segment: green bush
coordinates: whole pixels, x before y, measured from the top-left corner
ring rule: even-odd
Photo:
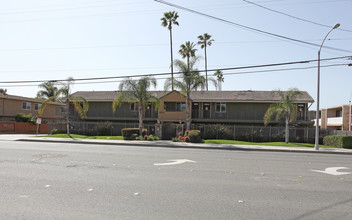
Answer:
[[[125,141],[126,140],[135,140],[136,138],[136,137],[140,136],[139,128],[123,128],[121,131],[122,135]],[[147,131],[146,129],[142,129],[142,133],[141,136],[143,136],[147,135]]]
[[[26,114],[20,113],[14,116],[15,117],[15,121],[18,122],[26,122],[31,123],[35,125],[36,123],[36,121],[34,117],[32,117],[32,114],[24,115]]]
[[[350,135],[328,135],[330,136],[325,136],[323,140],[323,144],[329,146],[340,148],[345,148],[352,149],[352,136]]]
[[[95,132],[97,136],[111,136],[112,134],[112,132],[113,126],[111,122],[105,121],[107,122],[105,122],[101,124],[96,125],[94,128],[94,134]]]
[[[172,142],[180,142],[180,139],[176,138],[172,138]]]
[[[222,124],[214,124],[216,125],[211,125],[209,129],[209,126],[205,131],[205,139],[232,139],[233,135],[232,135],[233,133],[228,127]]]
[[[199,130],[190,130],[188,134],[189,141],[192,143],[203,143],[203,141],[201,137],[200,132]]]
[[[66,130],[56,129],[52,129],[50,133],[51,134],[66,134]]]

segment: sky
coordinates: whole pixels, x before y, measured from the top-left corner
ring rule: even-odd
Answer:
[[[240,0],[172,0],[168,2],[212,16],[213,18],[166,5],[152,0],[0,0],[1,5],[0,14],[0,88],[6,88],[8,94],[30,97],[35,97],[40,83],[18,83],[17,81],[63,80],[72,77],[76,79],[87,78],[129,76],[144,74],[170,73],[170,57],[169,30],[161,25],[161,18],[164,12],[177,11],[179,26],[172,27],[174,59],[183,59],[178,53],[180,46],[187,41],[198,42],[197,36],[207,33],[212,35],[213,44],[207,48],[208,66],[209,70],[252,66],[310,60],[317,60],[319,47],[327,34],[336,23],[341,23],[340,27],[330,32],[321,51],[321,58],[325,59],[348,56],[352,56],[352,0],[252,0],[256,5]],[[222,90],[251,90],[270,91],[279,89],[284,90],[295,88],[308,92],[316,101],[317,91],[317,61],[302,64],[229,70],[224,72],[225,81],[222,85]],[[352,59],[343,58],[321,61],[320,109],[349,103],[352,95],[352,66],[348,66]],[[76,81],[72,91],[101,91],[118,90],[120,78],[96,81]],[[158,81],[157,90],[163,90],[164,75]],[[204,57],[204,50],[197,46],[196,55]],[[199,70],[204,70],[204,58],[196,65]],[[296,39],[307,43],[300,43],[286,38]],[[316,107],[315,102],[309,109],[313,111]],[[209,71],[208,76],[212,75],[215,71]],[[216,90],[212,84],[209,90]],[[6,83],[13,80],[17,83]],[[242,26],[253,28],[248,30]],[[273,35],[287,37],[273,37]]]

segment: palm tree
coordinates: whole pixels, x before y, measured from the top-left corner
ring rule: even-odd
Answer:
[[[123,81],[119,85],[119,93],[113,102],[112,107],[114,112],[116,111],[117,107],[121,106],[123,102],[128,102],[133,103],[137,102],[139,106],[138,108],[139,116],[139,127],[140,135],[142,135],[143,124],[145,107],[148,105],[148,102],[154,102],[157,110],[159,106],[159,99],[148,91],[152,85],[155,89],[158,83],[154,77],[143,77],[138,80],[133,80],[129,78]]]
[[[174,63],[175,65],[182,74],[181,78],[180,80],[176,79],[174,80],[175,87],[180,89],[182,94],[186,95],[186,101],[185,105],[186,109],[186,129],[189,130],[191,126],[191,92],[196,90],[199,88],[204,89],[205,82],[205,78],[199,74],[199,72],[195,67],[196,64],[199,59],[199,57],[192,57],[188,64],[180,60],[175,60]],[[166,79],[164,87],[165,90],[169,90],[171,85],[170,79]]]
[[[163,18],[161,18],[162,24],[160,24],[164,27],[168,27],[170,34],[170,40],[171,58],[171,72],[172,82],[173,80],[173,55],[172,38],[172,25],[176,25],[178,26],[179,24],[177,20],[178,16],[179,17],[177,12],[173,11],[171,13],[171,11],[169,12],[165,12]],[[173,83],[172,85],[172,91],[173,89]]]
[[[7,93],[7,89],[0,88],[0,94],[6,95]]]
[[[55,82],[51,81],[46,81],[48,82],[44,82],[37,87],[42,88],[42,90],[39,90],[37,94],[37,98],[43,99],[47,99],[51,97],[57,97],[58,88],[55,86]]]
[[[206,33],[202,34],[204,35],[199,35],[198,37],[199,41],[196,43],[199,45],[201,45],[201,48],[204,49],[205,55],[205,64],[206,80],[206,89],[208,92],[208,85],[207,68],[207,54],[206,50],[207,46],[211,46],[213,41],[215,40],[211,39],[212,36]]]
[[[265,125],[269,124],[271,120],[274,115],[276,116],[275,119],[278,120],[284,117],[285,117],[285,143],[289,143],[289,123],[292,122],[296,121],[297,115],[297,107],[294,103],[294,102],[298,97],[302,95],[302,92],[295,88],[292,88],[285,92],[279,90],[271,92],[273,96],[279,96],[282,100],[278,103],[271,104],[264,116],[264,123]]]
[[[216,78],[218,89],[219,87],[219,91],[223,90],[222,89],[222,82],[224,82],[223,72],[221,70],[217,70],[214,74],[215,77],[216,75],[217,80]]]
[[[72,83],[73,85],[74,79],[71,77],[66,80],[66,84],[62,84],[64,85],[59,89],[58,89],[57,93],[53,96],[46,98],[42,104],[39,110],[39,115],[42,115],[46,106],[49,102],[56,102],[56,101],[65,103],[66,107],[66,121],[67,135],[71,134],[70,133],[69,128],[69,114],[70,114],[69,110],[70,102],[72,102],[74,107],[77,111],[79,115],[82,119],[86,117],[86,112],[88,111],[89,105],[87,101],[87,100],[82,97],[77,96],[73,96],[71,93]]]
[[[193,48],[197,45],[193,42],[188,41],[184,43],[186,44],[181,44],[180,47],[179,53],[182,57],[183,58],[187,58],[187,64],[188,70],[190,67],[190,59],[191,57],[195,57],[195,51],[196,53],[197,49]]]

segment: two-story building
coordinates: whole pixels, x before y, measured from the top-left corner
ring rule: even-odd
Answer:
[[[280,102],[280,96],[273,96],[273,93],[269,91],[193,91],[191,94],[191,112],[193,124],[214,124],[216,123],[242,125],[264,125],[263,118],[270,104]],[[118,91],[80,91],[73,94],[75,96],[79,96],[85,98],[89,103],[86,121],[101,121],[124,122],[138,122],[138,103],[128,102],[124,103],[114,113],[112,109],[112,102],[118,95]],[[178,91],[165,92],[163,91],[150,91],[161,100],[159,109],[156,110],[154,104],[150,102],[145,111],[145,123],[155,123],[159,124],[168,123],[185,123],[186,119],[186,111],[185,107],[186,97]],[[308,108],[309,104],[314,102],[313,98],[306,92],[302,92],[301,96],[297,98],[294,102],[297,106],[298,114],[297,123],[306,126],[312,126],[313,123],[307,118]],[[283,122],[274,120],[270,124],[275,125]]]
[[[326,108],[321,109],[320,112],[319,125],[321,129],[338,130],[347,131],[351,131],[352,129],[352,125],[351,121],[352,116],[352,112],[351,104],[346,104],[344,105]],[[311,114],[315,116],[315,112],[317,111],[312,111]],[[316,122],[315,124],[316,119],[314,119],[314,126],[316,126]]]
[[[21,113],[26,114],[24,115],[32,114],[33,117],[39,117],[39,109],[43,100],[25,97],[5,94],[0,94],[0,121],[14,121],[14,116]],[[64,109],[65,105],[61,103],[52,102],[48,103],[43,113],[40,117],[42,118],[42,123],[53,122],[57,122],[64,121]]]

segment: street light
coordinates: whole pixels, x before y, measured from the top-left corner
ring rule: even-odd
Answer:
[[[323,45],[327,37],[330,33],[333,30],[339,27],[341,25],[338,23],[336,24],[335,24],[333,28],[328,32],[323,40],[322,44],[321,45],[318,52],[318,66],[317,83],[317,102],[316,119],[316,126],[315,143],[315,150],[319,150],[319,104],[320,86],[320,53]]]

